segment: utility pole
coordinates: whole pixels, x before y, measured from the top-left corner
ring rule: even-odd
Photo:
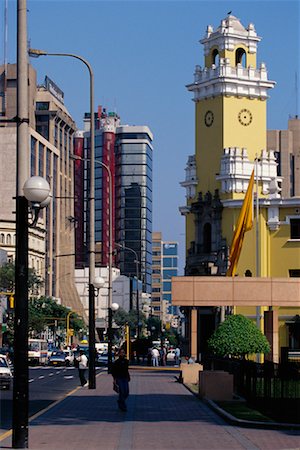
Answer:
[[[29,121],[28,102],[28,73],[27,50],[27,7],[26,0],[17,0],[17,139],[16,172],[16,252],[15,275],[15,310],[14,333],[14,372],[13,395],[13,421],[12,448],[28,448],[28,406],[29,398],[28,383],[29,379],[28,358],[28,202],[23,192],[23,186],[29,175],[29,142],[28,125]]]

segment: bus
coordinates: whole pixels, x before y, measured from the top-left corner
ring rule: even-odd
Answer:
[[[34,364],[41,364],[43,365],[47,363],[48,359],[48,345],[46,340],[42,339],[29,339],[28,354],[28,359],[29,363]]]

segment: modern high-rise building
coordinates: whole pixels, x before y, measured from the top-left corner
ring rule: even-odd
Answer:
[[[94,116],[95,124],[95,249],[96,253],[95,258],[96,265],[104,267],[108,265],[109,257],[109,207],[110,200],[109,183],[109,174],[107,169],[101,165],[103,164],[108,168],[111,175],[112,196],[112,214],[113,224],[112,229],[113,233],[112,242],[113,248],[115,239],[115,139],[117,126],[119,125],[119,118],[116,113],[108,112],[99,106],[98,111]],[[89,205],[88,198],[89,192],[90,122],[90,114],[86,113],[84,117],[85,131],[76,131],[74,142],[74,154],[84,160],[75,160],[75,194],[76,198],[75,209],[75,216],[78,224],[75,235],[76,237],[76,267],[80,268],[88,265],[89,232]]]
[[[75,260],[74,243],[74,213],[73,162],[68,155],[73,152],[73,135],[76,129],[75,123],[64,104],[64,95],[60,88],[51,80],[47,76],[42,86],[37,86],[36,79],[36,73],[32,66],[28,64],[29,120],[30,148],[28,158],[30,162],[30,172],[27,177],[38,175],[46,178],[50,185],[53,199],[47,208],[40,213],[40,218],[36,227],[29,229],[29,267],[34,268],[39,276],[45,279],[44,294],[58,299],[63,304],[84,315],[81,303],[74,282],[74,264]],[[16,124],[12,122],[2,123],[0,128],[1,176],[5,183],[1,183],[0,224],[4,242],[0,244],[7,251],[9,259],[14,259],[15,249],[15,201],[14,203],[16,176],[15,170],[16,164]],[[10,64],[0,68],[0,90],[5,100],[1,105],[1,114],[3,119],[11,119],[16,116],[16,64]]]
[[[151,299],[152,315],[159,317],[164,324],[168,322],[171,324],[175,315],[177,317],[179,312],[177,307],[172,305],[172,277],[176,277],[178,274],[178,243],[174,241],[162,241],[162,232],[153,232],[152,237],[152,295]]]
[[[99,107],[94,117],[95,123],[95,234],[96,266],[103,267],[108,266],[109,234],[109,218],[110,194],[112,198],[112,244],[114,251],[113,260],[114,265],[120,268],[121,274],[131,278],[131,298],[135,297],[137,274],[142,283],[138,290],[139,294],[151,292],[151,268],[152,256],[151,245],[152,223],[152,134],[148,127],[121,125],[120,119],[116,113],[107,111]],[[75,193],[78,198],[75,204],[75,213],[76,221],[83,223],[76,231],[76,266],[80,268],[88,265],[87,252],[89,235],[88,206],[89,178],[88,174],[89,164],[89,134],[90,116],[85,114],[85,131],[76,133],[74,148],[76,154],[86,161],[75,161]],[[102,163],[110,169],[112,192],[110,193],[108,170],[103,167]],[[135,307],[136,301],[131,300],[131,306]],[[131,250],[121,249],[120,246],[124,246]]]
[[[151,293],[152,236],[152,171],[153,135],[147,126],[134,126],[122,125],[117,128],[115,148],[116,185],[115,200],[116,209],[115,236],[116,242],[135,251],[138,257],[139,273],[142,283],[142,290],[146,293]],[[116,258],[122,274],[132,277],[136,275],[136,257],[134,253],[129,251],[121,251]]]

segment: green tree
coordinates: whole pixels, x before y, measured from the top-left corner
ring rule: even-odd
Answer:
[[[52,324],[56,321],[58,325],[62,328],[66,328],[66,322],[67,314],[71,311],[66,307],[59,304],[51,297],[43,297],[30,299],[29,304],[29,330],[36,333],[39,333],[44,330],[47,325]],[[81,330],[85,330],[86,328],[85,324],[82,318],[75,312],[70,315],[70,328],[74,329],[75,335]],[[37,323],[40,319],[41,324]]]
[[[9,262],[4,264],[4,265],[0,267],[0,289],[5,291],[14,292],[15,280],[15,262]],[[43,286],[44,280],[36,273],[35,269],[29,268],[28,271],[28,287],[30,295],[36,295],[41,287]]]
[[[56,325],[66,330],[66,322],[67,314],[71,311],[64,306],[57,303],[53,298],[42,296],[43,297],[29,299],[28,308],[28,325],[30,336],[37,337],[48,327],[53,330]],[[82,318],[77,313],[73,313],[70,317],[70,328],[74,329],[75,336],[81,331],[86,332],[86,326]],[[13,313],[8,317],[7,324],[6,340],[12,344],[13,340],[14,320]]]
[[[250,354],[261,353],[265,354],[270,352],[270,346],[267,339],[251,320],[242,315],[231,315],[233,316],[228,316],[224,322],[220,324],[208,341],[208,347],[211,352],[217,356],[223,357],[227,356],[240,357],[244,358]]]
[[[121,308],[120,307],[118,311],[114,313],[113,318],[113,319],[117,325],[122,326],[126,324],[128,324],[131,330],[135,330],[137,328],[138,322],[138,317],[141,325],[141,329],[145,326],[146,320],[144,313],[140,311],[138,316],[137,311],[135,310],[131,310],[128,312]]]

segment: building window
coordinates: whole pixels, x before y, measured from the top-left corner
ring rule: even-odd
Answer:
[[[49,110],[49,102],[36,102],[36,110],[42,111]]]
[[[291,239],[300,239],[300,219],[290,219],[290,235]]]
[[[274,154],[276,160],[277,166],[277,176],[281,176],[281,153],[279,151],[275,151]]]
[[[6,238],[6,241],[7,245],[11,245],[11,236],[9,233]]]
[[[244,49],[240,48],[239,47],[236,51],[236,67],[239,63],[240,64],[244,67],[246,67],[246,53]]]
[[[215,66],[219,66],[219,53],[217,49],[214,49],[212,53],[212,64],[217,65]]]
[[[0,239],[0,243],[3,244],[5,243],[5,235],[2,233],[1,232]]]
[[[289,276],[292,277],[300,277],[300,269],[289,269]]]
[[[290,155],[290,195],[291,197],[295,196],[295,159],[294,155]]]

